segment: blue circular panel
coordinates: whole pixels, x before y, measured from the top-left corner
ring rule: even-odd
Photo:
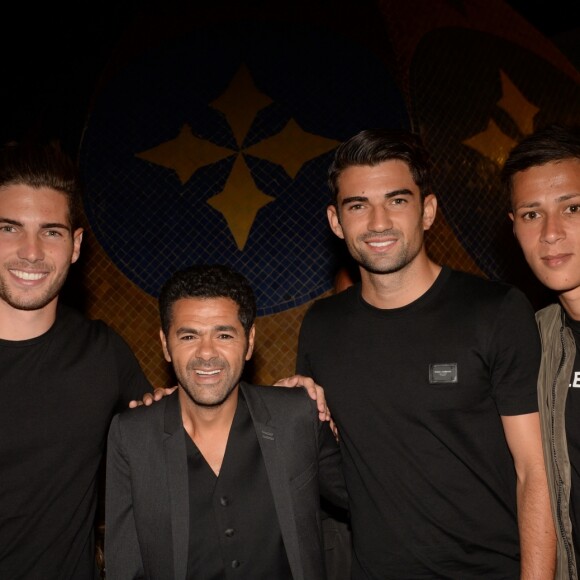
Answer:
[[[326,221],[327,190],[326,172],[337,144],[365,127],[408,125],[405,103],[383,62],[364,47],[320,29],[276,24],[247,22],[194,30],[187,36],[144,54],[109,82],[98,98],[88,122],[81,148],[81,167],[85,182],[85,208],[92,230],[114,264],[133,282],[150,295],[157,296],[163,281],[176,270],[197,263],[226,263],[248,276],[257,294],[259,315],[270,314],[303,304],[331,288],[336,259],[335,242]]]

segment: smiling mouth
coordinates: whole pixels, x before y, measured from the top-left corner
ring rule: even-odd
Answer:
[[[214,370],[210,371],[204,371],[196,368],[195,373],[202,376],[210,376],[218,374],[221,372],[221,369]]]
[[[20,270],[10,270],[11,273],[16,277],[23,280],[30,281],[36,281],[41,279],[49,275],[45,272],[28,272]]]
[[[387,241],[381,241],[383,242],[373,241],[367,242],[368,246],[380,248],[387,247],[395,243],[392,239]]]

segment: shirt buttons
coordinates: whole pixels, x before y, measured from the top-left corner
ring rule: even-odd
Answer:
[[[222,496],[220,499],[220,504],[225,507],[229,505],[230,502],[228,497],[226,496]]]
[[[225,536],[227,537],[231,537],[233,536],[235,532],[234,529],[230,528],[229,528],[225,530]]]
[[[235,569],[239,567],[241,565],[240,561],[236,560],[233,560],[231,563],[231,567]]]

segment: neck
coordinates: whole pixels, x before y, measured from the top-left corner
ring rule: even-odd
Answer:
[[[366,302],[377,308],[390,309],[403,307],[413,302],[419,298],[431,287],[441,270],[441,266],[430,260],[426,253],[422,252],[410,263],[402,269],[396,272],[381,274],[372,273],[361,268],[361,290],[362,296]]]
[[[234,390],[225,402],[217,408],[209,408],[196,405],[185,393],[183,388],[179,386],[179,393],[183,424],[185,429],[216,476],[219,476],[231,427],[237,406],[239,385]]]
[[[578,288],[573,291],[566,292],[559,295],[559,300],[562,306],[568,315],[574,320],[580,321],[580,288]]]
[[[181,386],[179,388],[179,395],[183,425],[191,438],[195,441],[200,437],[212,437],[229,434],[237,406],[239,386],[235,388],[225,402],[221,405],[217,407],[206,407],[198,405],[192,401]]]
[[[0,299],[0,339],[15,341],[31,339],[39,336],[50,330],[56,319],[57,297],[47,305],[42,308],[34,310],[21,310],[13,307]]]

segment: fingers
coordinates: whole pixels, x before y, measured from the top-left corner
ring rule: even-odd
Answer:
[[[316,401],[320,421],[326,421],[330,420],[330,412],[326,403],[324,390],[321,386],[316,384],[312,378],[301,375],[292,375],[294,376],[284,378],[277,381],[274,386],[290,387],[303,386],[312,400]]]
[[[301,383],[299,379],[306,378],[299,375],[293,375],[295,376],[288,377],[281,379],[274,383],[274,386],[293,387],[300,386]]]
[[[330,425],[331,431],[332,431],[337,442],[339,441],[339,438],[338,429],[333,419],[330,416],[329,422],[330,420]]]
[[[178,387],[177,386],[166,388],[162,387],[158,387],[154,389],[153,393],[144,393],[142,400],[133,400],[129,402],[129,408],[135,408],[142,405],[149,406],[153,404],[153,402],[161,400],[165,396],[171,394]]]

